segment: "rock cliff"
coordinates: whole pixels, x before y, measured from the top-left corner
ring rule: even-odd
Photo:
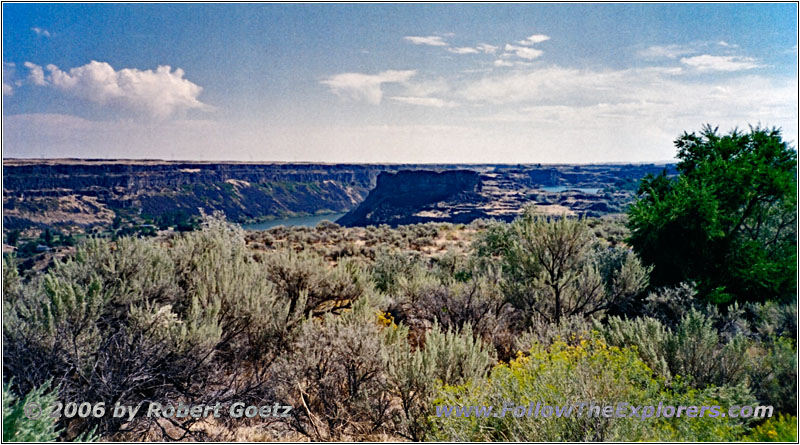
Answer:
[[[534,203],[547,212],[595,215],[622,210],[635,191],[639,179],[648,173],[659,173],[665,165],[467,165],[395,165],[203,162],[57,159],[43,160],[3,159],[3,218],[5,230],[55,227],[80,231],[96,226],[104,228],[121,219],[135,225],[172,221],[198,214],[201,207],[205,212],[222,211],[232,221],[242,222],[312,214],[348,212],[340,221],[346,225],[388,224],[395,225],[428,221],[467,222],[480,217],[512,220],[526,204]],[[592,187],[603,189],[601,194],[564,190],[555,193],[542,187],[571,188]]]
[[[377,177],[376,186],[361,204],[337,221],[342,226],[358,226],[380,224],[388,224],[393,226],[430,220],[439,220],[434,216],[425,218],[417,215],[420,210],[439,202],[475,202],[483,199],[479,194],[480,188],[479,174],[474,171],[462,170],[440,172],[430,171],[400,171],[396,173],[383,172]],[[448,220],[455,221],[461,216],[460,212],[454,211],[447,215]]]

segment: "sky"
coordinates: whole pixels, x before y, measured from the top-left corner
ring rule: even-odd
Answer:
[[[797,4],[160,4],[2,4],[2,137],[4,158],[145,158],[149,159],[395,163],[546,163],[655,162],[675,159],[674,140],[685,132],[698,132],[708,123],[723,132],[752,126],[779,127],[794,148],[798,139]]]

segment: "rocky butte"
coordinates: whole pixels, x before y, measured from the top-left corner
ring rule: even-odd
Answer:
[[[375,187],[359,205],[336,222],[345,226],[360,226],[386,224],[391,226],[429,222],[467,223],[478,218],[492,218],[509,221],[519,215],[526,205],[535,205],[543,214],[600,216],[604,214],[621,212],[633,198],[636,182],[646,174],[660,171],[656,166],[575,166],[571,168],[511,166],[497,166],[483,171],[468,170],[434,171],[426,170],[383,172],[378,175]]]

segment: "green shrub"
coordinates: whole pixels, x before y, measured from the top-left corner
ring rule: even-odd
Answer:
[[[646,287],[648,282],[648,269],[644,267],[635,255],[625,249],[605,248],[598,244],[585,221],[568,218],[550,218],[536,213],[535,208],[529,208],[507,228],[500,226],[490,227],[475,247],[478,254],[500,256],[503,275],[503,289],[509,302],[528,316],[538,314],[546,320],[558,323],[562,317],[573,315],[601,315],[610,310],[623,310],[630,300]]]
[[[750,442],[798,442],[797,417],[793,415],[781,415],[768,419],[763,423],[756,427],[748,434],[743,437],[741,441]]]
[[[432,414],[431,401],[438,385],[457,385],[483,378],[491,365],[495,362],[492,351],[474,337],[470,325],[466,324],[462,331],[452,330],[443,331],[437,324],[426,334],[424,347],[412,352],[407,343],[400,343],[389,351],[388,368],[390,387],[393,395],[401,401],[401,409],[396,415],[398,417],[396,433],[411,440],[418,441],[426,439],[430,426],[427,418]]]
[[[659,376],[669,381],[672,376],[668,364],[667,346],[671,340],[671,332],[661,323],[655,319],[647,317],[643,317],[630,320],[617,317],[609,317],[604,326],[599,323],[595,325],[603,335],[608,344],[623,347],[635,347],[640,358]]]
[[[797,151],[782,139],[780,130],[752,126],[747,133],[735,129],[727,134],[719,134],[716,128],[705,126],[700,133],[685,133],[676,139],[678,177],[648,175],[642,180],[638,193],[640,199],[629,208],[630,243],[647,265],[654,265],[651,282],[657,286],[673,285],[690,280],[697,282],[701,300],[716,304],[726,304],[736,299],[740,302],[774,300],[789,302],[796,300],[797,288],[796,252],[797,240],[796,222],[797,204]]]
[[[692,308],[674,330],[670,330],[657,320],[649,317],[627,320],[616,317],[610,317],[606,326],[596,325],[609,344],[625,347],[635,346],[641,358],[660,376],[668,381],[674,376],[680,376],[694,387],[703,388],[709,385],[736,385],[746,380],[748,362],[747,349],[750,344],[742,335],[735,336],[726,342],[714,327],[711,318]]]
[[[634,405],[656,405],[660,402],[676,405],[722,405],[752,402],[745,388],[709,388],[705,390],[666,390],[660,382],[652,377],[651,371],[634,350],[607,346],[599,340],[585,340],[573,347],[557,341],[549,349],[536,344],[527,356],[523,355],[509,363],[496,366],[487,379],[458,386],[445,386],[433,403],[438,406],[471,406],[492,405],[496,411],[501,411],[505,403],[527,406],[538,403],[563,406],[571,403],[594,402],[600,405],[614,405],[621,400]],[[732,440],[747,428],[734,418],[698,418],[688,421],[682,418],[655,418],[646,419],[591,417],[584,415],[557,416],[532,418],[516,418],[509,411],[505,416],[471,417],[429,417],[432,427],[432,436],[435,440],[458,441],[599,441]],[[573,406],[573,412],[578,413],[578,406]]]
[[[57,391],[50,391],[49,382],[31,391],[24,397],[20,398],[11,391],[11,382],[3,384],[2,404],[3,418],[3,442],[55,442],[60,432],[56,427],[56,420],[43,412],[38,418],[32,419],[25,415],[23,408],[29,403],[36,404],[40,407],[45,408],[53,406],[57,399]]]
[[[696,310],[692,309],[683,319],[671,337],[667,345],[667,352],[668,362],[673,375],[680,375],[684,377],[695,387],[702,388],[708,385],[735,385],[745,380],[746,374],[748,341],[741,335],[732,338],[730,342],[725,343],[721,340],[717,330],[713,327],[711,319]]]
[[[339,316],[327,315],[323,318],[306,322],[292,347],[293,352],[279,360],[276,371],[277,397],[293,405],[292,417],[289,423],[291,428],[310,439],[326,441],[364,439],[391,432],[390,417],[391,399],[387,390],[387,380],[384,351],[386,345],[383,330],[375,318],[375,308],[364,298],[356,302],[353,310]]]
[[[12,304],[17,301],[22,289],[22,285],[20,275],[16,265],[15,257],[11,254],[3,255],[2,261],[3,287],[3,296],[2,300],[5,307],[7,301],[8,303]]]
[[[780,337],[760,344],[750,352],[753,356],[749,372],[751,385],[754,394],[760,402],[774,406],[777,411],[790,414],[797,412],[797,353],[796,344],[793,339]]]

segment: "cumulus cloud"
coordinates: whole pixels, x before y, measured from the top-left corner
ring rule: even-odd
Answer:
[[[507,60],[502,59],[498,59],[493,62],[493,66],[500,67],[510,67],[514,65],[515,64]]]
[[[48,73],[45,77],[41,67],[29,62],[24,63],[30,71],[29,78],[34,84],[56,89],[73,96],[99,104],[117,106],[158,119],[162,119],[194,109],[209,111],[211,107],[198,100],[203,88],[184,78],[184,71],[178,68],[174,70],[169,66],[160,66],[155,70],[142,70],[131,68],[116,70],[108,63],[93,61],[88,64],[65,71],[52,64],[45,66]]]
[[[535,34],[530,36],[525,39],[517,42],[522,45],[528,46],[546,41],[550,39],[550,37],[546,35],[540,34]]]
[[[761,67],[754,58],[739,56],[716,56],[706,54],[685,58],[681,58],[681,63],[694,68],[700,71],[736,71],[747,70]]]
[[[368,103],[378,105],[381,101],[383,96],[382,85],[386,83],[403,83],[407,81],[416,74],[416,70],[388,70],[374,75],[359,73],[341,73],[321,81],[321,83],[330,87],[332,92],[340,96],[348,97],[355,100],[364,101]]]
[[[440,98],[428,97],[399,96],[398,96],[394,96],[389,99],[407,104],[439,108],[448,108],[457,106],[457,104]]]
[[[504,49],[507,53],[514,54],[518,57],[528,60],[532,60],[540,57],[543,53],[543,51],[536,49],[528,47],[524,47],[516,46],[510,44],[506,44]]]
[[[654,45],[639,51],[638,56],[648,59],[675,59],[682,56],[696,53],[696,50],[687,46],[673,44],[671,45]]]
[[[447,50],[452,53],[459,54],[475,54],[479,53],[479,50],[475,48],[469,47],[458,47],[454,48],[448,48]]]
[[[30,29],[38,36],[49,37],[47,38],[52,37],[52,34],[47,30],[42,28],[36,27],[34,27]]]
[[[35,85],[42,86],[47,85],[45,78],[44,71],[41,66],[25,61],[24,66],[29,69],[29,74],[28,79]]]
[[[405,36],[404,39],[409,41],[417,45],[440,46],[447,46],[448,44],[442,40],[442,36]]]
[[[13,95],[14,89],[12,85],[14,74],[15,74],[16,66],[14,63],[7,62],[3,62],[2,79],[2,96],[9,96]]]

